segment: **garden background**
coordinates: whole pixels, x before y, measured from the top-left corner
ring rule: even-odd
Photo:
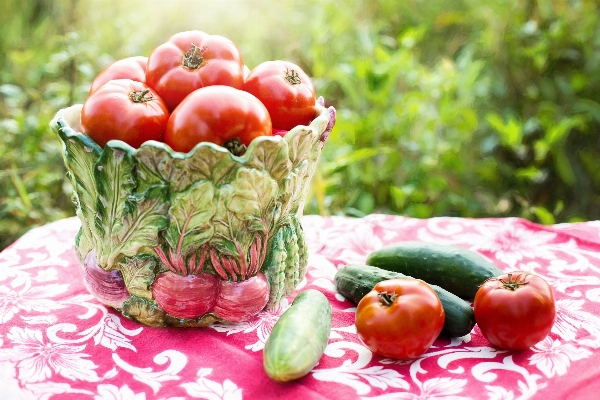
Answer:
[[[30,228],[75,214],[57,139],[47,126],[57,110],[85,100],[93,77],[113,60],[136,55],[146,55],[177,31],[196,29],[228,37],[237,44],[249,68],[269,59],[286,59],[298,64],[313,78],[318,94],[338,110],[337,124],[325,147],[304,214],[363,216],[375,212],[422,218],[438,216],[483,217],[521,217],[544,224],[600,219],[600,4],[595,0],[455,0],[450,2],[423,0],[213,0],[163,1],[155,0],[1,0],[0,13],[0,251]]]

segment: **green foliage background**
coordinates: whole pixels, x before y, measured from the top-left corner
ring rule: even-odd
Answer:
[[[319,94],[338,110],[338,121],[324,152],[304,213],[359,216],[377,212],[424,218],[436,216],[493,217],[518,216],[545,224],[600,218],[600,24],[597,0],[458,0],[450,2],[417,0],[277,0],[168,1],[112,0],[3,0],[0,11],[0,250],[30,228],[74,214],[58,140],[47,127],[56,110],[85,100],[91,81],[100,70],[114,60],[134,55],[149,55],[153,48],[178,31],[196,29],[225,36],[237,43],[249,68],[267,59],[288,59],[302,66],[313,78]]]

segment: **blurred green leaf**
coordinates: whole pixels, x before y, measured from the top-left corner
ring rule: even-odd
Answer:
[[[557,124],[549,128],[546,137],[550,145],[552,145],[561,141],[568,135],[573,128],[579,124],[579,121],[575,118],[567,118],[562,120]]]
[[[551,225],[555,223],[555,219],[553,215],[553,214],[543,207],[532,207],[532,211],[538,219],[541,224],[546,225]]]
[[[505,122],[498,114],[488,114],[486,117],[487,122],[496,130],[500,137],[501,143],[510,147],[517,147],[522,141],[523,132],[522,125],[513,117],[509,117],[508,121]]]
[[[577,113],[587,114],[591,116],[596,122],[600,123],[600,104],[594,100],[586,99],[578,99],[573,106],[573,111]]]
[[[568,158],[568,157],[564,151],[565,150],[557,149],[554,154],[554,158],[556,165],[556,170],[558,174],[565,183],[571,186],[575,184],[577,180],[577,178],[573,170],[571,163]]]

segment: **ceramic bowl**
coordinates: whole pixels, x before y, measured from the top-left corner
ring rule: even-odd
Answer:
[[[316,105],[316,118],[307,126],[297,126],[283,136],[260,137],[253,141],[242,156],[235,156],[223,147],[210,143],[200,143],[188,153],[176,152],[162,142],[148,141],[136,149],[119,140],[110,141],[103,149],[79,130],[80,104],[59,111],[50,124],[63,143],[63,157],[73,189],[73,199],[81,227],[75,239],[75,249],[83,268],[85,285],[98,300],[132,319],[151,326],[206,326],[216,322],[236,322],[250,320],[266,307],[271,307],[293,291],[305,274],[308,254],[305,236],[300,222],[307,193],[322,150],[335,122],[334,107],[325,108],[321,98]]]

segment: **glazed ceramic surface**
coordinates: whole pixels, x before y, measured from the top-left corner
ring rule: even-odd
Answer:
[[[83,266],[86,286],[99,300],[133,319],[152,326],[205,326],[218,321],[243,321],[253,317],[264,308],[275,305],[283,297],[289,295],[304,276],[308,256],[305,236],[299,219],[321,151],[335,122],[335,109],[325,107],[319,98],[316,118],[307,126],[297,126],[284,136],[262,137],[254,140],[242,156],[235,156],[223,147],[210,143],[200,143],[187,154],[176,152],[163,143],[147,142],[136,149],[121,141],[110,141],[103,149],[79,130],[80,104],[58,112],[50,125],[63,142],[63,154],[68,176],[74,188],[73,199],[81,225],[75,244],[78,257]]]

